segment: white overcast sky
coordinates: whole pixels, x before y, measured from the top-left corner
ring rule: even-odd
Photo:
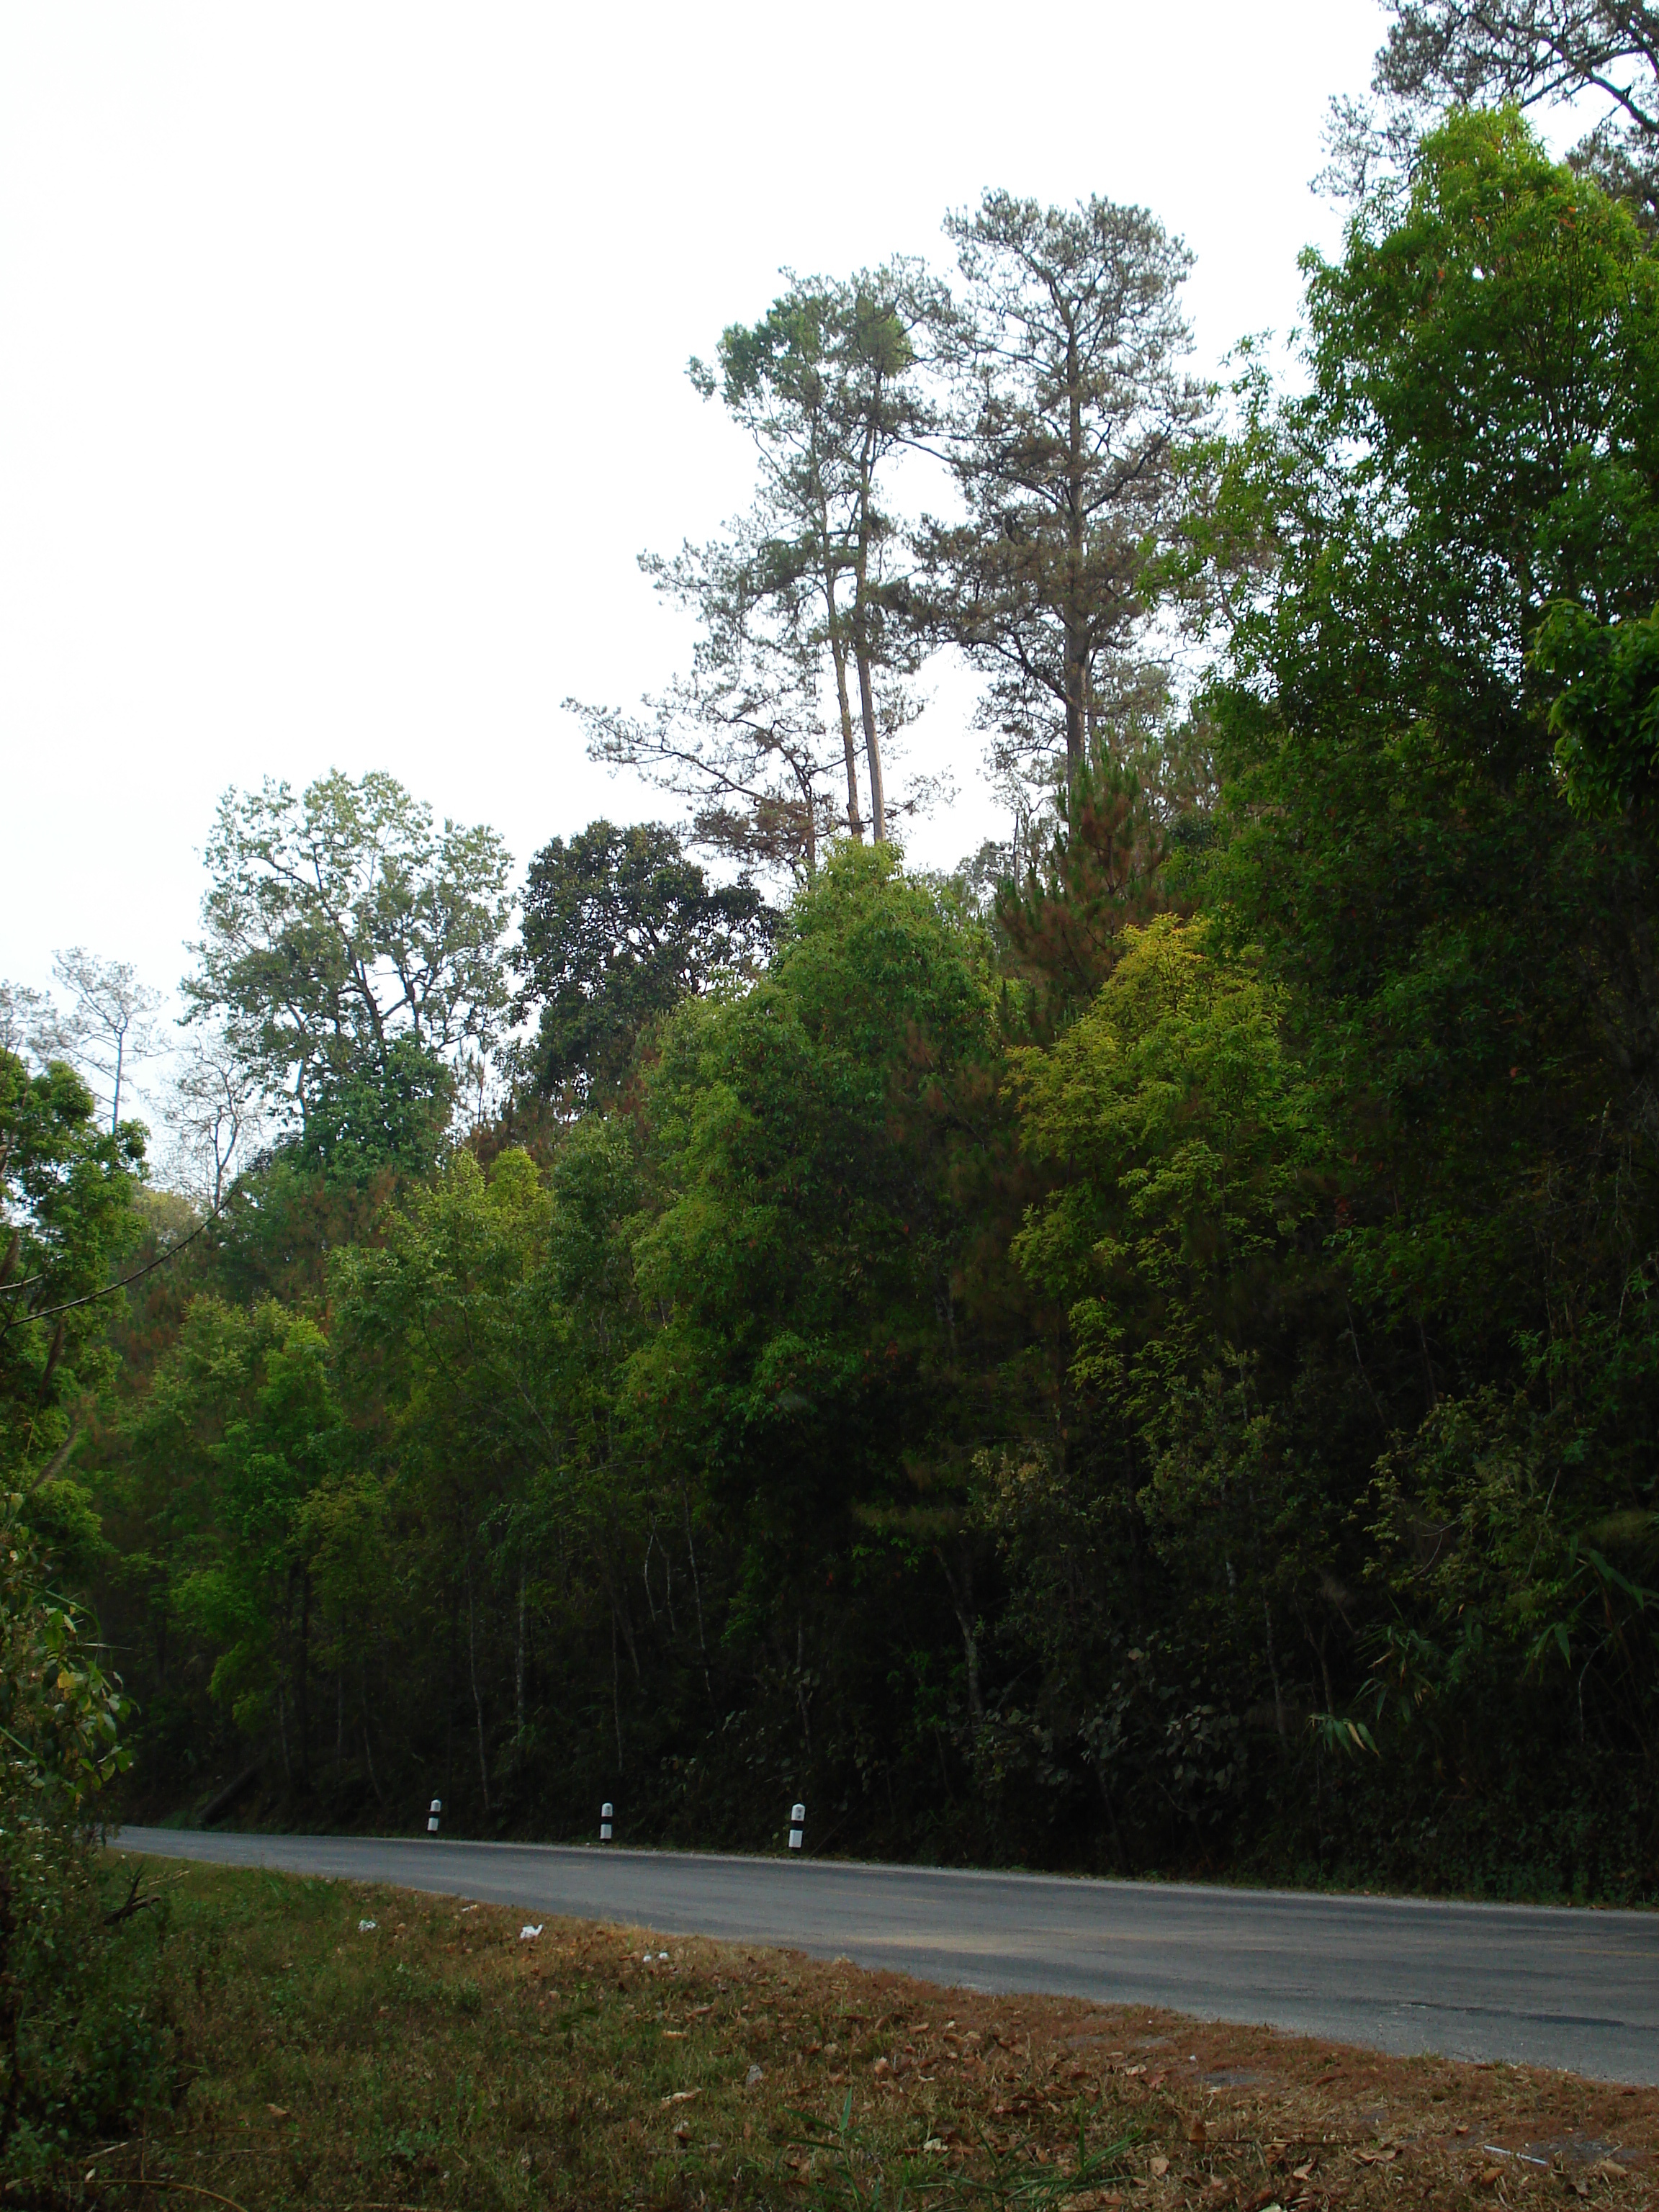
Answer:
[[[80,941],[172,988],[197,918],[203,836],[225,787],[386,766],[442,814],[495,823],[520,858],[601,812],[629,820],[672,805],[588,765],[564,696],[627,703],[672,672],[684,641],[635,568],[636,552],[709,533],[748,496],[750,450],[682,373],[726,323],[764,312],[781,266],[837,274],[902,251],[945,260],[939,217],[994,185],[1058,203],[1094,192],[1147,205],[1198,257],[1188,295],[1200,365],[1213,366],[1242,333],[1293,321],[1301,245],[1336,243],[1337,218],[1310,192],[1328,94],[1364,88],[1384,19],[1374,0],[1056,0],[1042,9],[847,0],[836,8],[384,4],[14,3],[0,12],[0,975],[44,984],[52,949]],[[979,745],[951,686],[922,723],[917,753],[955,766],[962,799],[911,841],[918,858],[947,865],[1000,826],[978,782]]]

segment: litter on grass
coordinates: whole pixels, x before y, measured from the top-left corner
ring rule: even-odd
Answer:
[[[531,1924],[526,1923],[520,1927],[520,1940],[533,1940],[540,1936],[544,1923]]]
[[[378,1924],[375,1920],[368,1918],[362,1918],[358,1923],[359,1933],[374,1932]]]

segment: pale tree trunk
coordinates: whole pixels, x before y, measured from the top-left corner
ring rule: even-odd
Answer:
[[[617,1754],[617,1771],[620,1777],[624,1765],[620,1707],[620,1684],[617,1612],[613,1602],[611,1612],[611,1634],[613,1681],[613,1711]]]
[[[1068,429],[1068,544],[1073,568],[1067,586],[1068,605],[1065,619],[1066,670],[1066,726],[1068,783],[1074,783],[1083,765],[1086,749],[1086,707],[1089,655],[1086,635],[1074,603],[1080,588],[1086,530],[1083,491],[1087,466],[1079,388],[1080,370],[1075,331],[1067,331],[1067,373],[1070,392]]]
[[[373,1763],[368,1711],[367,1698],[366,1669],[360,1667],[360,1706],[366,1770],[377,1801],[383,1808],[386,1802]]]
[[[1092,1762],[1099,1791],[1110,1827],[1120,1872],[1128,1872],[1129,1861],[1119,1826],[1111,1793],[1100,1761]]]
[[[861,462],[857,546],[854,569],[854,643],[870,788],[872,840],[878,843],[886,841],[884,787],[879,734],[873,692],[872,665],[866,628],[870,520],[872,497],[873,437],[866,439]]]
[[[816,878],[817,862],[817,819],[816,809],[816,791],[812,776],[792,762],[802,804],[804,858],[807,880],[810,884]]]
[[[984,1719],[980,1671],[980,1659],[972,1609],[973,1592],[971,1560],[964,1548],[959,1578],[952,1570],[941,1547],[934,1546],[934,1553],[947,1583],[963,1647],[969,1713],[973,1733],[977,1736]]]
[[[880,842],[886,841],[884,787],[870,658],[862,650],[856,655],[860,698],[861,714],[865,733],[871,799],[872,842]]]
[[[301,1569],[301,1622],[299,1662],[296,1680],[296,1723],[299,1773],[302,1785],[309,1784],[310,1719],[308,1673],[311,1586],[307,1570]]]
[[[804,1626],[798,1620],[798,1632],[795,1685],[798,1706],[802,1721],[805,1751],[809,1760],[814,1756],[810,1717],[810,1701],[805,1692]]]
[[[631,1615],[627,1607],[624,1592],[613,1575],[609,1554],[601,1547],[599,1552],[599,1568],[611,1609],[614,1626],[620,1626],[622,1636],[628,1650],[637,1686],[643,1684]]]
[[[828,507],[821,483],[817,483],[816,462],[814,471],[823,563],[821,582],[826,616],[826,631],[834,668],[848,780],[848,822],[849,832],[855,840],[862,842],[863,828],[858,796],[856,743],[848,677],[846,641],[842,633],[836,586],[836,574],[830,551],[832,534]]]
[[[1262,1600],[1267,1662],[1273,1686],[1276,1730],[1282,1746],[1285,1743],[1287,1735],[1285,1712],[1274,1644],[1270,1606],[1265,1592]]]
[[[1265,1564],[1261,1518],[1255,1504],[1253,1484],[1247,1480],[1243,1487],[1249,1517],[1250,1534],[1263,1614],[1267,1661],[1273,1688],[1276,1732],[1283,1747],[1287,1740],[1286,1716],[1274,1640],[1273,1620]],[[1243,1410],[1248,1417],[1248,1401]]]
[[[378,1803],[384,1808],[386,1801],[373,1765],[368,1723],[365,1719],[363,1735],[366,1769]]]
[[[526,1602],[525,1565],[521,1559],[518,1581],[517,1632],[515,1658],[515,1707],[517,1742],[522,1744],[525,1731],[526,1628]]]
[[[654,1627],[658,1623],[649,1573],[651,1553],[656,1541],[654,1519],[648,1530],[647,1543],[642,1563],[641,1576],[647,1600],[647,1607],[652,1624]]]
[[[687,1494],[683,1485],[680,1492],[689,1559],[693,1585],[695,1607],[697,1622],[700,1658],[711,1711],[715,1710],[708,1666],[699,1573],[696,1557]]]
[[[484,1809],[487,1816],[492,1810],[489,1784],[484,1723],[477,1668],[475,1613],[471,1556],[469,1549],[465,1567],[465,1585],[467,1608],[470,1677],[475,1711],[478,1759]]]
[[[848,686],[845,644],[836,632],[833,585],[826,579],[826,594],[830,609],[831,645],[848,780],[848,823],[850,834],[856,841],[863,842],[863,826],[858,794],[856,738]]]
[[[453,1797],[455,1710],[458,1692],[457,1673],[457,1649],[459,1604],[452,1586],[446,1706],[446,1734],[443,1798],[447,1804]]]

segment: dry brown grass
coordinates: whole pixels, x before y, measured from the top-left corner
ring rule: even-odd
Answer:
[[[344,2212],[427,2212],[435,2207],[868,2206],[1012,2202],[1097,2207],[1297,2208],[1653,2201],[1659,2096],[1529,2069],[1386,2058],[1360,2049],[1060,1998],[988,1996],[783,1953],[588,1923],[550,1922],[526,1942],[520,1915],[388,1888],[157,1863],[152,1878],[173,1899],[158,1984],[189,2082],[179,2105],[137,2138],[87,2157],[76,2180],[88,2201],[122,2207],[329,2205]]]

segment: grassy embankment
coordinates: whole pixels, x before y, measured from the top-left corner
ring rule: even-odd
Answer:
[[[126,2208],[330,2206],[342,2212],[436,2212],[436,2208],[795,2206],[1001,2203],[1242,2209],[1565,2201],[1647,2204],[1658,2179],[1659,2096],[1521,2069],[1389,2059],[1326,2044],[1056,1998],[988,1997],[786,1954],[578,1923],[550,1923],[526,1942],[517,1913],[394,1889],[156,1862],[148,1876],[167,1901],[134,1935],[132,1972],[151,1980],[156,2017],[173,2042],[178,2100],[113,2144],[85,2145],[61,2177],[87,2203]]]

